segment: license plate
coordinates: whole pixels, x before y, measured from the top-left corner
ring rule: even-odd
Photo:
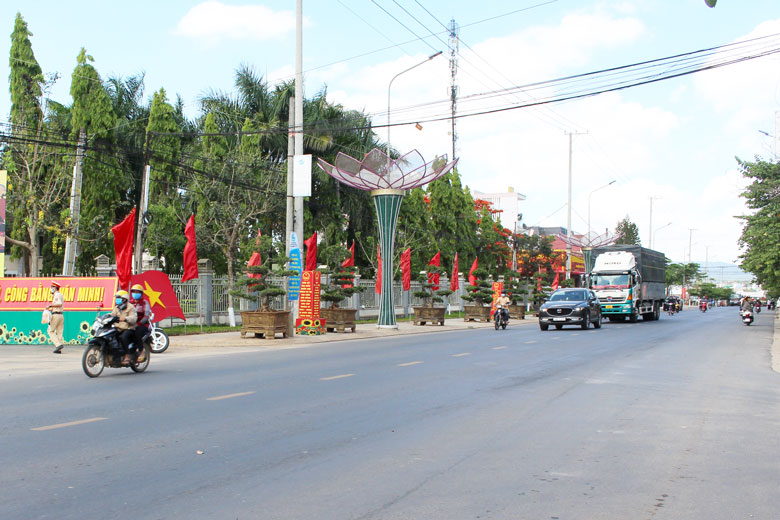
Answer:
[[[612,305],[606,305],[605,308],[608,309],[612,309],[615,307]]]
[[[553,318],[553,321],[566,321],[566,318],[560,317],[555,317],[557,318]]]

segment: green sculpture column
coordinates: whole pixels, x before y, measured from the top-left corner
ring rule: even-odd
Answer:
[[[393,291],[393,258],[394,242],[398,215],[404,194],[404,190],[388,189],[371,190],[377,215],[380,239],[380,252],[382,260],[382,283],[379,306],[379,315],[377,323],[377,328],[397,328],[395,313]]]

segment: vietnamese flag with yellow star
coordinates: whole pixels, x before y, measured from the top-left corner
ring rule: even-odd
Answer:
[[[153,322],[158,322],[163,319],[170,317],[175,317],[185,320],[184,314],[179,303],[169,278],[165,273],[155,270],[150,270],[132,276],[131,284],[139,284],[144,288],[143,290],[145,297],[149,302],[154,318]]]

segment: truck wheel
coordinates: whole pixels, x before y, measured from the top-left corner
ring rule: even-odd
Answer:
[[[636,323],[638,320],[638,315],[634,312],[633,311],[629,317],[629,322],[632,323]]]

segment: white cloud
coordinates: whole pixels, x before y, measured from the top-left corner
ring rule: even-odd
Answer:
[[[231,40],[251,40],[256,41],[271,40],[295,31],[295,11],[274,11],[262,5],[232,6],[216,1],[207,1],[199,4],[189,10],[179,22],[173,32],[178,35],[202,39],[212,44],[224,39]]]

